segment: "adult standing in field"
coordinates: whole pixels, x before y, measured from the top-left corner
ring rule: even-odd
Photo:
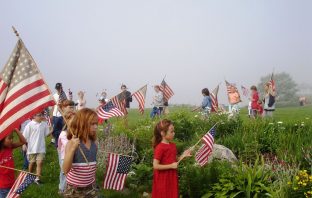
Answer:
[[[130,107],[130,102],[132,102],[132,97],[131,92],[127,90],[127,86],[123,84],[121,86],[121,94],[119,94],[119,98],[118,99],[119,101],[123,101],[124,106],[124,110],[125,109],[129,109]],[[127,110],[126,110],[125,115],[123,118],[124,118],[124,124],[127,129],[128,126],[127,112]]]
[[[56,103],[52,109],[52,127],[53,127],[52,131],[53,139],[55,140],[51,140],[51,143],[54,143],[57,148],[57,144],[59,135],[61,132],[64,125],[62,115],[60,111],[60,107],[59,107],[63,100],[67,99],[67,97],[64,91],[61,83],[56,83],[55,87],[56,91],[56,92],[53,96]]]
[[[82,91],[80,91],[76,94],[78,95],[77,106],[77,110],[78,110],[82,109],[86,107],[86,99],[84,97],[84,92]]]
[[[265,91],[265,95],[263,100],[264,104],[264,117],[272,117],[275,110],[275,99],[276,95],[272,88],[272,86],[270,82],[266,83],[264,87]]]
[[[153,118],[157,115],[161,115],[161,114],[163,110],[164,102],[164,98],[163,93],[160,89],[160,86],[159,85],[155,85],[154,87],[155,95],[153,97],[153,103],[152,101],[153,108],[151,112],[150,117]]]

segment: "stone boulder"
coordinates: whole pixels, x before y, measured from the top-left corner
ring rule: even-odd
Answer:
[[[221,160],[225,160],[230,162],[234,162],[238,160],[237,159],[236,157],[230,149],[222,145],[216,144],[214,144],[212,153],[211,154],[208,159],[208,163],[212,162],[215,159]]]

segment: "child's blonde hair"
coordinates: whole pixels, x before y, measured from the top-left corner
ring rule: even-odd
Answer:
[[[97,119],[98,117],[96,113],[96,112],[91,109],[87,108],[85,108],[78,111],[77,112],[72,119],[70,123],[70,126],[68,130],[67,138],[70,140],[72,137],[74,135],[85,142],[89,138],[93,141],[97,140],[96,139],[96,134],[90,134],[90,130],[93,120]]]

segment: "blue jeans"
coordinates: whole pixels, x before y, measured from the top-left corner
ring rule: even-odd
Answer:
[[[8,193],[9,193],[10,189],[11,188],[4,188],[0,189],[0,198],[6,198]]]
[[[24,158],[23,168],[24,170],[28,170],[29,163],[27,157],[27,152],[24,152],[22,149],[21,153],[22,151],[23,160]]]
[[[59,163],[60,167],[59,182],[59,191],[64,192],[66,185],[66,177],[63,170],[63,161],[65,160],[61,159],[61,154],[62,153],[58,152]]]

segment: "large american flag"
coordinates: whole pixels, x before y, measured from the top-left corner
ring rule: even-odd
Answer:
[[[108,163],[104,181],[104,189],[108,189],[121,190],[124,188],[125,180],[130,168],[132,162],[132,158],[129,156],[125,156],[113,153],[109,153],[108,156]]]
[[[139,104],[139,110],[142,115],[144,112],[144,107],[146,95],[147,87],[147,85],[146,85],[144,86],[134,93],[133,94],[134,98],[135,97]]]
[[[212,151],[214,142],[215,131],[215,127],[214,127],[204,135],[202,139],[203,143],[199,150],[197,152],[195,156],[195,159],[200,166],[204,166],[208,161],[208,158]]]
[[[49,106],[53,106],[55,103],[53,98],[35,62],[21,40],[19,39],[9,59],[0,74],[0,139],[11,133],[12,129],[17,128],[24,121],[36,113]]]
[[[126,107],[126,96],[124,92],[123,92],[121,93],[120,93],[112,98],[111,100],[114,105],[121,111],[125,114],[123,115],[127,115],[128,113]]]
[[[241,85],[242,92],[245,97],[248,97],[249,93],[249,91],[246,87],[242,86]]]
[[[210,94],[210,95],[212,102],[212,106],[211,111],[213,112],[217,112],[218,110],[218,99],[217,97],[219,89],[219,84]]]
[[[96,111],[98,116],[103,119],[106,120],[112,117],[117,116],[117,117],[120,116],[124,116],[124,113],[115,106],[112,102],[113,101],[109,101],[109,102],[102,106],[98,107],[97,111]]]
[[[165,81],[164,79],[163,79],[160,86],[160,90],[164,93],[163,94],[165,101],[169,101],[169,100],[174,94],[174,92],[172,90]]]
[[[232,84],[226,81],[225,80],[226,86],[228,97],[229,103],[232,105],[236,104],[240,102],[241,102],[240,95],[237,88],[235,84]],[[232,97],[233,96],[235,97]]]
[[[21,172],[10,190],[6,198],[15,198],[19,197],[22,192],[31,184],[33,183],[36,177],[35,175],[29,174],[25,172]]]

